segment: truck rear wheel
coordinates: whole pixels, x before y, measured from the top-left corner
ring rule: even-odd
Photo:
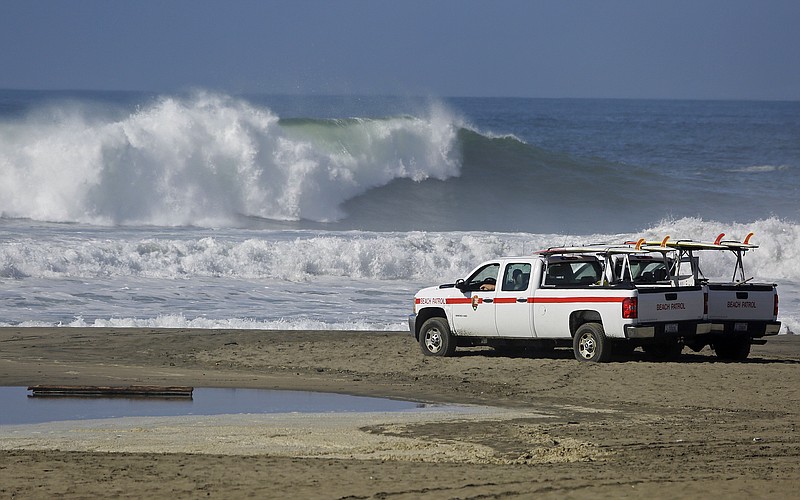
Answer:
[[[609,360],[611,356],[611,342],[606,338],[602,324],[596,323],[585,323],[579,327],[573,339],[573,348],[575,357],[578,361],[591,362],[604,362]]]
[[[713,345],[714,350],[718,358],[722,360],[735,361],[745,360],[749,355],[751,347],[750,337],[734,337],[732,338],[715,341]]]
[[[456,343],[451,333],[447,320],[441,317],[432,317],[425,321],[420,330],[419,337],[419,341],[423,354],[429,356],[450,356],[454,354],[456,347]]]

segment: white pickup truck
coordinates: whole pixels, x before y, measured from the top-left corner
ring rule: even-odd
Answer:
[[[723,239],[724,233],[718,236],[712,244],[689,240],[663,241],[663,245],[676,251],[674,274],[679,275],[688,267],[688,274],[683,277],[683,282],[702,285],[707,295],[707,320],[711,326],[710,334],[685,343],[694,350],[699,350],[709,344],[721,359],[740,360],[747,358],[751,344],[762,344],[767,341],[763,337],[778,334],[781,324],[777,319],[779,302],[776,283],[753,283],[750,278],[746,278],[742,259],[746,252],[759,247],[749,242],[753,233],[748,234],[742,242]],[[730,281],[711,281],[704,276],[699,266],[699,255],[711,252],[731,253],[734,259],[733,274]]]
[[[414,313],[409,318],[409,326],[426,356],[450,356],[460,346],[490,345],[497,348],[536,345],[572,345],[576,359],[583,361],[607,361],[616,345],[623,350],[639,346],[656,351],[672,351],[674,346],[683,346],[677,340],[708,334],[711,326],[705,319],[705,293],[700,283],[682,286],[669,278],[666,254],[652,254],[629,247],[580,247],[548,249],[529,256],[495,259],[481,264],[464,279],[419,291],[414,298]],[[651,261],[643,266],[632,255]]]

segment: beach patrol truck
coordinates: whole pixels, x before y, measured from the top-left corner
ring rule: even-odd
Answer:
[[[779,300],[776,283],[757,283],[746,277],[743,262],[745,253],[759,247],[750,241],[754,233],[750,233],[741,241],[723,239],[726,234],[720,233],[713,242],[702,242],[690,240],[678,240],[670,241],[668,236],[658,245],[659,249],[670,248],[675,251],[674,263],[676,267],[672,274],[680,276],[681,281],[688,284],[701,284],[707,296],[706,318],[711,328],[709,335],[694,339],[686,345],[695,350],[699,350],[709,344],[720,359],[733,360],[747,359],[752,344],[766,344],[765,337],[778,334],[782,323],[777,320]],[[734,263],[731,281],[710,280],[705,277],[700,268],[700,256],[714,252],[732,255]],[[651,242],[643,248],[651,248],[655,242]]]
[[[609,360],[613,350],[630,351],[640,346],[649,352],[663,356],[679,353],[686,341],[709,333],[711,326],[705,319],[706,309],[705,292],[700,284],[682,285],[668,275],[670,263],[666,252],[658,254],[628,245],[615,247],[588,246],[546,249],[531,256],[499,258],[482,263],[465,278],[451,283],[419,290],[414,299],[414,313],[409,318],[409,328],[426,356],[451,356],[457,347],[484,345],[505,349],[571,345],[578,361],[600,362]],[[649,255],[651,265],[643,266],[638,262]]]

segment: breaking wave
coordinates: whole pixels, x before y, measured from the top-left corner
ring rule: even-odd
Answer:
[[[677,238],[711,241],[720,233],[726,233],[728,238],[741,239],[749,232],[756,232],[753,241],[760,247],[747,255],[748,269],[761,279],[800,280],[800,225],[774,218],[747,223],[726,223],[693,218],[664,221],[642,232],[621,234],[597,234],[585,236],[554,234],[465,232],[419,232],[397,233],[292,231],[288,232],[264,232],[253,238],[199,235],[195,237],[104,239],[102,235],[94,238],[78,238],[61,235],[52,240],[14,238],[13,242],[0,246],[0,277],[15,279],[34,278],[66,278],[87,279],[109,277],[135,277],[173,280],[195,278],[269,279],[302,282],[321,277],[342,277],[350,279],[431,281],[452,279],[461,276],[483,260],[508,255],[523,255],[552,246],[618,242],[636,238],[660,239],[667,235]],[[712,252],[703,261],[705,274],[710,277],[725,277],[733,270],[727,254]]]
[[[697,217],[725,221],[765,219],[776,216],[800,221],[796,199],[797,169],[780,163],[738,167],[670,170],[653,165],[645,147],[635,163],[571,154],[536,146],[536,137],[516,134],[525,130],[526,123],[487,122],[501,130],[481,130],[441,103],[414,105],[423,112],[382,117],[282,118],[265,106],[219,94],[197,93],[187,97],[161,96],[143,104],[100,104],[85,100],[42,102],[23,113],[6,114],[0,121],[0,217],[100,225],[139,225],[389,231],[442,231],[565,232],[587,234],[646,228],[667,217],[678,218]]]
[[[455,144],[458,128],[457,120],[442,106],[432,105],[425,117],[282,120],[268,109],[225,96],[200,93],[188,98],[164,97],[132,112],[108,111],[82,102],[47,106],[0,123],[0,209],[2,217],[97,224],[143,224],[169,226],[191,225],[222,226],[236,225],[241,216],[278,220],[334,221],[344,217],[340,203],[399,177],[420,181],[430,178],[443,179],[459,174],[460,161]]]

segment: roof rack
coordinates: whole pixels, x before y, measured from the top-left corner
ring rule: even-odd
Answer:
[[[542,255],[567,254],[622,254],[645,253],[646,250],[634,248],[634,247],[623,245],[598,244],[594,245],[570,247],[552,247],[547,249],[534,252],[535,254]]]
[[[722,250],[745,251],[759,247],[749,242],[754,233],[750,232],[742,242],[734,240],[722,240],[726,233],[720,233],[713,242],[705,242],[688,239],[670,241],[670,236],[666,236],[662,241],[653,241],[641,239],[636,243],[642,248],[651,251],[665,251],[666,248],[690,250]]]

